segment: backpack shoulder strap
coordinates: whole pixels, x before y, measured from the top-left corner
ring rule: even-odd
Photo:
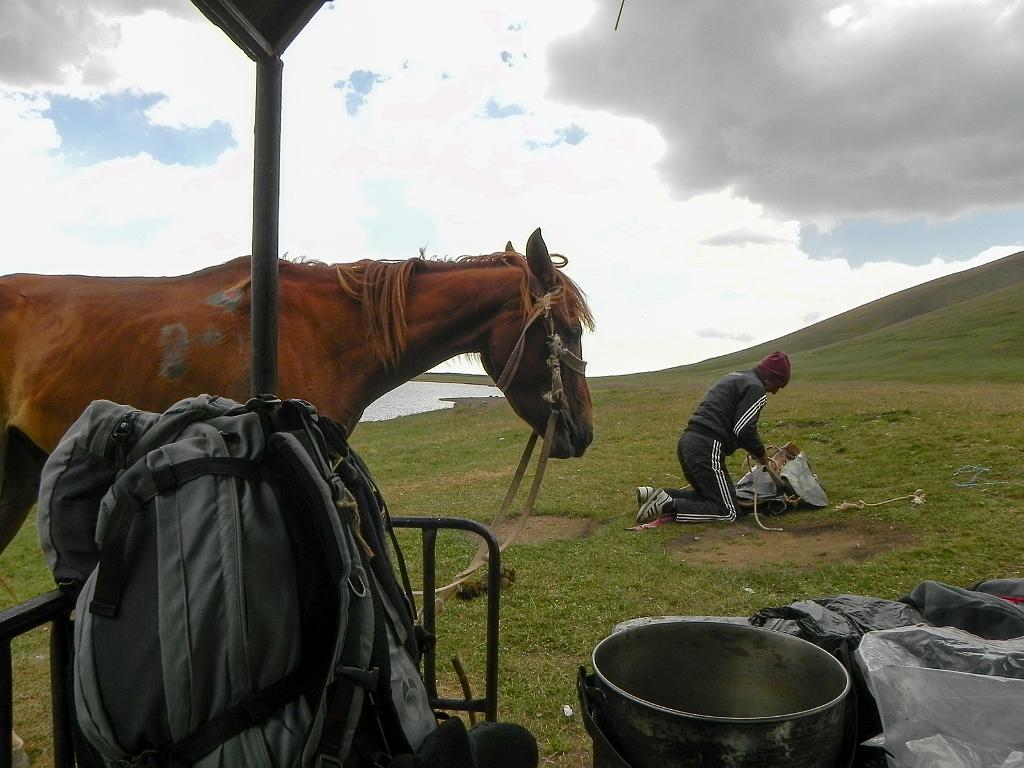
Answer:
[[[113,487],[115,501],[102,540],[94,594],[89,606],[90,613],[111,617],[117,615],[123,587],[125,551],[129,532],[136,513],[145,504],[160,494],[180,486],[203,475],[211,474],[233,476],[252,481],[259,481],[263,478],[262,466],[254,460],[228,457],[206,457],[161,467],[157,470],[150,469],[144,460],[137,461],[119,478]]]
[[[303,692],[304,682],[301,668],[296,670],[203,724],[186,737],[165,750],[165,753],[191,765],[229,739],[261,723],[271,715]]]

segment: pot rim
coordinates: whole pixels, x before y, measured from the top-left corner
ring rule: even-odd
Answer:
[[[595,675],[602,684],[628,700],[649,709],[674,715],[679,715],[701,721],[735,724],[748,724],[773,723],[809,717],[834,707],[845,699],[851,690],[852,682],[849,671],[835,656],[817,645],[798,637],[759,627],[704,621],[682,622],[670,622],[666,621],[640,625],[615,632],[599,642],[591,654],[591,660]],[[830,701],[809,709],[785,714],[754,717],[732,717],[708,715],[670,708],[637,697],[608,680],[602,673],[597,663],[597,654],[602,645],[621,634],[641,630],[653,626],[673,623],[691,625],[709,625],[717,627],[729,627],[738,631],[769,632],[774,636],[786,638],[783,642],[793,641],[796,645],[803,644],[815,650],[811,652],[822,654],[833,662],[841,669],[845,683],[842,692]]]

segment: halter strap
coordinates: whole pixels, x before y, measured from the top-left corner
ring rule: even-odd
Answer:
[[[555,331],[550,315],[554,301],[562,295],[564,289],[557,285],[539,298],[534,304],[514,347],[496,384],[503,393],[516,374],[522,358],[526,335],[531,325],[540,317],[544,317],[546,322],[547,341],[550,354],[548,364],[552,367],[553,387],[551,395],[554,402],[560,402],[561,386],[558,364],[563,364],[581,375],[585,375],[586,362],[567,348],[561,338]]]
[[[530,327],[540,316],[550,314],[553,297],[560,294],[562,289],[558,287],[546,293],[535,302],[505,366],[495,385],[503,392],[517,372],[524,348],[526,334]]]
[[[525,505],[508,536],[499,544],[498,551],[503,552],[522,531],[531,515],[540,487],[549,456],[557,418],[557,411],[552,410],[547,423],[542,447]],[[504,520],[520,487],[537,441],[538,435],[534,431],[528,440],[521,457],[519,465],[499,509],[489,527],[497,535],[499,527]],[[487,544],[482,542],[470,563],[458,574],[452,582],[442,587],[435,588],[433,597],[440,607],[488,560]]]
[[[552,334],[551,347],[552,354],[556,357],[565,365],[581,375],[585,375],[587,362],[576,355],[565,346],[558,334]]]
[[[547,362],[551,370],[551,390],[543,396],[551,407],[543,438],[543,442],[530,490],[523,509],[505,540],[499,544],[499,552],[503,552],[524,529],[531,514],[539,491],[549,457],[563,398],[561,367],[563,363],[581,375],[585,374],[586,362],[569,350],[555,330],[550,310],[554,301],[564,290],[559,286],[548,291],[535,302],[503,371],[496,384],[503,392],[515,375],[522,357],[526,334],[532,324],[540,317],[544,318],[548,354]],[[520,487],[539,435],[533,431],[525,447],[515,474],[498,511],[490,525],[491,530],[496,534]],[[487,546],[482,542],[469,565],[448,585],[435,589],[433,597],[440,607],[487,561]]]

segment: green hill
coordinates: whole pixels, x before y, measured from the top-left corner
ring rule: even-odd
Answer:
[[[595,378],[594,384],[616,386],[618,382],[654,383],[693,378],[702,381],[725,371],[749,368],[772,350],[783,349],[789,354],[802,381],[1024,382],[1024,261],[1024,250],[993,262],[900,291],[779,338],[736,352],[692,364],[645,373]],[[422,380],[463,381],[467,383],[491,383],[487,376],[443,373],[421,375]]]
[[[801,378],[813,381],[1024,381],[1024,254],[1024,250],[988,264],[925,283],[869,303],[774,340],[741,351],[692,364],[644,375],[659,378],[666,375],[714,373],[751,366],[774,349],[786,350]]]

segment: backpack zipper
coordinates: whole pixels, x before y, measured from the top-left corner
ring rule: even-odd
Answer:
[[[117,467],[122,469],[126,468],[128,454],[134,426],[135,418],[139,411],[133,410],[122,415],[118,420],[112,432],[110,439],[113,444],[113,456]]]

